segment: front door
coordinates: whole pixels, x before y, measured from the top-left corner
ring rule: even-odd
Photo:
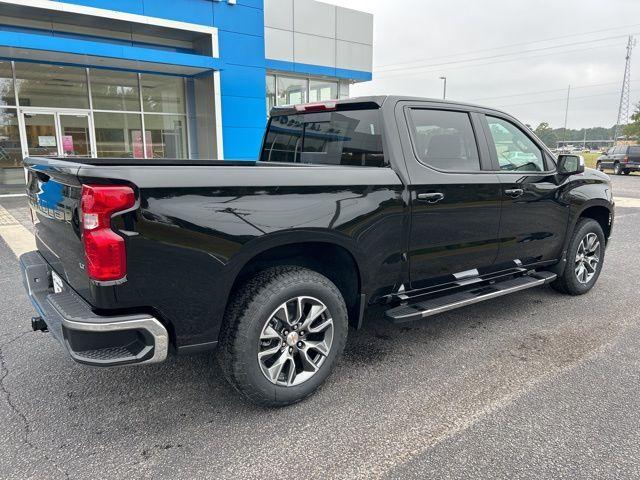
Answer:
[[[569,206],[560,202],[558,193],[560,187],[553,159],[526,131],[526,127],[520,125],[505,116],[486,114],[485,128],[494,166],[502,186],[502,207],[500,227],[500,247],[496,264],[521,263],[525,265],[551,261],[560,258],[569,218]]]
[[[411,226],[409,245],[409,254],[411,287],[415,289],[469,275],[477,275],[477,270],[492,267],[496,258],[500,210],[500,184],[496,173],[490,171],[490,161],[485,143],[481,146],[476,140],[477,121],[475,115],[467,111],[456,111],[416,106],[405,107],[404,112],[413,148],[407,161],[410,178]]]
[[[84,112],[61,112],[25,109],[21,113],[22,126],[24,130],[23,141],[23,156],[70,156],[89,157],[94,156],[95,150],[90,118],[89,114]]]

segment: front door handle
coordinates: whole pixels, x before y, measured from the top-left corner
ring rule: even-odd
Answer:
[[[518,188],[514,189],[505,189],[504,192],[507,195],[513,198],[517,198],[523,195],[525,190]]]
[[[417,196],[418,200],[421,201],[428,203],[436,203],[444,199],[445,195],[443,193],[439,192],[432,192],[430,193],[419,193]]]

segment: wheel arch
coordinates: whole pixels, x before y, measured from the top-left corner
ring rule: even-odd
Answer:
[[[258,244],[252,245],[243,256],[235,259],[234,276],[225,307],[225,311],[228,306],[230,297],[251,277],[257,273],[272,266],[289,265],[301,266],[318,272],[330,279],[338,288],[342,294],[348,309],[350,325],[359,328],[365,300],[362,293],[362,287],[364,283],[363,274],[361,269],[362,261],[359,254],[345,242],[332,236],[316,235],[311,238],[307,235],[300,235],[290,234],[283,237],[273,238],[264,237]]]

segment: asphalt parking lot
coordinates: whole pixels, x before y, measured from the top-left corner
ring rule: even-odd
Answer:
[[[305,402],[280,410],[259,409],[242,401],[224,381],[211,355],[173,358],[162,365],[101,370],[74,364],[50,335],[32,332],[28,321],[34,312],[23,290],[16,257],[0,238],[0,478],[296,478],[640,478],[640,320],[639,297],[640,175],[626,177],[614,177],[614,194],[627,199],[618,205],[614,236],[607,251],[604,270],[596,289],[582,297],[563,296],[548,288],[530,290],[408,325],[395,326],[374,318],[361,331],[351,331],[344,358],[323,389]],[[0,203],[20,217],[20,198]]]

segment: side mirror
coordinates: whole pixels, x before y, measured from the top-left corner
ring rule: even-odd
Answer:
[[[584,158],[580,155],[563,154],[558,156],[557,165],[557,169],[559,173],[568,175],[579,174],[585,172],[585,163]]]

